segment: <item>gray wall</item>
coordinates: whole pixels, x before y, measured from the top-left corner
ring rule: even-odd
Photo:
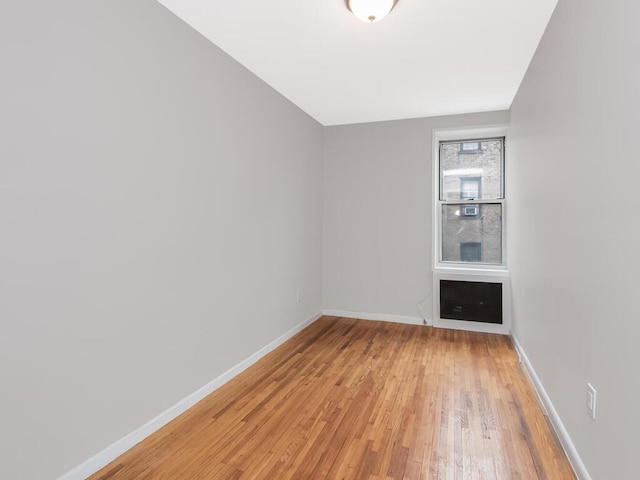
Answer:
[[[509,151],[511,168],[507,169],[509,200],[507,225],[514,314],[514,331],[532,363],[593,479],[637,479],[638,431],[640,420],[637,398],[640,393],[638,367],[640,363],[640,325],[637,306],[640,264],[640,197],[637,189],[640,172],[637,141],[640,105],[640,65],[638,61],[640,3],[632,0],[560,0],[555,12],[512,107]],[[597,419],[594,423],[585,411],[586,383],[591,381],[598,391]]]
[[[153,0],[50,1],[3,2],[0,8],[0,229],[0,479],[54,478],[118,440],[321,309],[322,127]],[[296,303],[296,289],[303,288],[303,303]]]
[[[421,317],[416,303],[428,297],[422,309],[431,317],[432,219],[433,190],[432,171],[432,130],[438,128],[465,127],[508,123],[508,112],[488,113],[450,116],[330,127],[324,129],[324,155],[323,305],[325,309],[379,314]]]
[[[324,308],[418,317],[416,303],[431,291],[431,129],[506,123],[506,112],[332,127],[322,130],[319,125],[153,1],[4,2],[0,9],[0,350],[0,478],[52,478],[77,465],[320,310],[324,269]],[[635,428],[640,422],[636,404],[640,330],[635,305],[640,238],[637,186],[640,168],[634,154],[640,79],[633,20],[640,17],[640,5],[631,1],[561,0],[512,108],[507,168],[509,265],[512,275],[514,329],[594,478],[634,478]],[[598,388],[598,421],[591,422],[584,409],[587,380]],[[296,289],[303,288],[303,303],[296,303]]]

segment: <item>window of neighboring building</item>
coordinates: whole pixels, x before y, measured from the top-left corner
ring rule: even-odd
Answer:
[[[482,151],[481,142],[475,141],[473,142],[460,142],[459,144],[460,148],[459,149],[460,153],[478,153]]]
[[[481,186],[481,177],[460,177],[460,200],[474,200],[480,198]]]
[[[475,200],[481,197],[481,177],[460,177],[460,200]],[[468,219],[477,218],[480,212],[480,206],[477,204],[470,205],[465,203],[461,210],[461,219]]]
[[[443,140],[438,141],[437,173],[439,178],[439,186],[436,200],[438,223],[437,227],[438,264],[455,264],[455,263],[504,266],[503,253],[503,225],[505,138],[500,136],[479,139]]]
[[[481,262],[482,252],[482,244],[478,242],[461,242],[460,245],[460,257],[461,261],[466,262]]]

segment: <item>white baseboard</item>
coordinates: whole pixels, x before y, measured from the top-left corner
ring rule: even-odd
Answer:
[[[489,323],[457,320],[443,319],[437,319],[433,324],[434,327],[454,330],[461,330],[475,332],[504,335],[509,335],[510,333],[508,325],[504,324],[495,324]]]
[[[249,357],[228,370],[198,390],[177,403],[139,428],[114,443],[60,477],[59,480],[83,480],[92,475],[156,431],[180,415],[270,352],[279,346],[319,318],[322,314],[317,314],[308,318]]]
[[[417,325],[424,325],[424,320],[419,317],[406,316],[383,314],[379,314],[356,312],[337,310],[323,310],[323,315],[360,319],[366,320],[383,321],[398,323]]]
[[[530,378],[554,429],[578,479],[581,480],[592,480],[576,448],[551,401],[534,369],[522,347],[515,336],[512,333],[511,337],[515,348],[519,356],[521,361],[525,367]]]

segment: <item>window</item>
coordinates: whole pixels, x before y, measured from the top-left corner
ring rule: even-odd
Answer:
[[[460,180],[461,187],[460,188],[460,200],[475,200],[481,197],[481,177],[461,177]],[[474,205],[465,205],[462,209],[462,213],[461,218],[466,219],[477,218],[480,211],[480,206],[476,204]]]
[[[465,200],[474,200],[480,198],[481,181],[481,177],[460,177],[460,199]]]
[[[503,230],[504,182],[505,140],[503,136],[474,138],[474,132],[465,132],[469,137],[460,136],[458,140],[441,139],[437,137],[437,172],[439,184],[436,198],[437,264],[443,266],[461,264],[468,266],[504,266]]]
[[[460,253],[461,261],[466,262],[481,262],[482,244],[478,242],[462,242],[460,245]]]
[[[462,142],[458,145],[460,145],[460,153],[480,153],[482,149],[481,144],[481,142]]]

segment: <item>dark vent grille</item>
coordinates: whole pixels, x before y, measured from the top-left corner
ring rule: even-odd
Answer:
[[[499,324],[503,324],[502,297],[502,283],[440,280],[440,318]]]

